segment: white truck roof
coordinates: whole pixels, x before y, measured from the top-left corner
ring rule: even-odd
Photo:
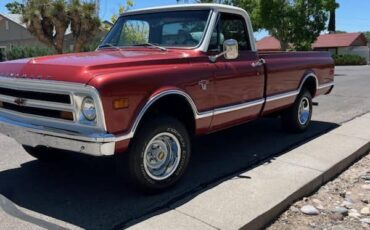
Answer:
[[[246,22],[248,29],[249,38],[251,45],[252,51],[256,51],[256,47],[254,38],[253,33],[253,29],[251,21],[249,16],[247,12],[241,8],[228,5],[220,4],[179,4],[175,5],[156,7],[132,10],[123,13],[121,16],[133,15],[147,13],[154,13],[170,11],[198,10],[213,10],[214,12],[211,17],[209,23],[211,26],[211,28],[208,28],[208,32],[206,36],[205,35],[205,40],[198,49],[199,50],[206,52],[208,48],[210,38],[213,30],[213,26],[215,25],[217,18],[217,13],[219,12],[237,14],[243,16]]]
[[[146,13],[150,13],[166,11],[174,11],[189,10],[193,10],[212,9],[217,11],[226,12],[232,12],[242,14],[246,14],[248,13],[244,10],[238,7],[231,6],[222,4],[180,4],[176,5],[173,5],[156,7],[146,8],[140,9],[130,10],[122,14],[125,15],[137,14]]]

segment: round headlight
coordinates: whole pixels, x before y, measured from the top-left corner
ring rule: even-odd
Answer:
[[[91,97],[85,97],[82,103],[82,113],[85,118],[89,121],[94,121],[96,118],[96,109],[94,101]]]

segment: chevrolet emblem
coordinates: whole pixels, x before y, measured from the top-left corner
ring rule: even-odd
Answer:
[[[25,99],[21,98],[16,98],[14,101],[15,104],[19,106],[24,106],[26,101]]]

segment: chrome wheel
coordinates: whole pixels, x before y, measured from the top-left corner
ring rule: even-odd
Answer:
[[[310,103],[308,98],[307,97],[303,97],[300,103],[299,108],[298,115],[298,119],[301,125],[305,125],[308,121],[310,117]]]
[[[179,165],[181,157],[181,146],[178,138],[174,135],[167,132],[157,134],[157,135],[150,140],[145,150],[144,155],[144,165],[145,171],[149,177],[157,181],[164,180],[168,178],[175,172]]]

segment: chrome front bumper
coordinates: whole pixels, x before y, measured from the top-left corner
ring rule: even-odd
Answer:
[[[110,134],[90,134],[85,136],[75,133],[57,129],[46,128],[46,127],[27,124],[15,121],[0,116],[0,133],[1,133],[16,140],[20,144],[33,147],[42,146],[81,153],[96,156],[107,156],[115,154],[115,137]]]

